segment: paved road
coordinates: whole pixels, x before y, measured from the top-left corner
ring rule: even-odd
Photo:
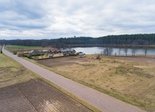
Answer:
[[[52,72],[37,65],[33,63],[23,59],[23,58],[18,57],[9,52],[4,49],[3,48],[3,53],[8,56],[20,63],[27,68],[32,71],[36,73],[42,77],[52,82],[58,86],[69,92],[83,100],[87,102],[89,102],[89,104],[93,105],[100,110],[104,112],[146,112],[136,107],[131,105],[116,99],[112,97],[95,90],[88,87],[80,84],[69,79],[65,78],[62,76]]]

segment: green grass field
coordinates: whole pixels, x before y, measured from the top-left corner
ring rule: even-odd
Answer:
[[[5,48],[10,51],[16,54],[17,51],[24,51],[28,50],[41,49],[45,49],[43,47],[37,46],[26,46],[12,45],[7,45]]]

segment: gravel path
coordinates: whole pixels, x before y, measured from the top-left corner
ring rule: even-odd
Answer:
[[[32,71],[36,73],[42,77],[50,81],[60,87],[76,96],[94,106],[100,110],[106,112],[146,112],[136,107],[121,101],[112,97],[102,93],[96,90],[92,89],[88,87],[73,81],[64,77],[53,72],[43,68],[37,65],[22,58],[18,57],[7,51],[3,49],[3,53],[8,56],[20,63],[27,68]]]

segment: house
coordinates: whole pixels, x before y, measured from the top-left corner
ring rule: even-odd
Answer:
[[[61,53],[62,52],[64,56],[75,56],[76,55],[76,51],[73,49],[61,49]]]
[[[62,52],[58,49],[54,48],[51,48],[47,51],[49,51],[49,53],[55,54],[60,53]]]
[[[29,56],[36,56],[43,55],[45,53],[43,51],[39,50],[32,50],[29,52]]]
[[[75,50],[73,49],[63,49],[49,48],[50,49],[45,49],[39,50],[35,49],[37,50],[33,50],[23,53],[25,52],[20,52],[19,51],[18,56],[23,56],[31,58],[39,58],[37,57],[41,58],[39,57],[44,58],[51,58],[56,57],[71,56],[76,56],[77,54]]]

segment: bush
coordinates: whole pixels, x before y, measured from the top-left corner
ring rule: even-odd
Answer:
[[[13,51],[13,54],[16,55],[17,53],[17,51]]]
[[[97,60],[101,60],[101,55],[97,55],[96,58]]]

